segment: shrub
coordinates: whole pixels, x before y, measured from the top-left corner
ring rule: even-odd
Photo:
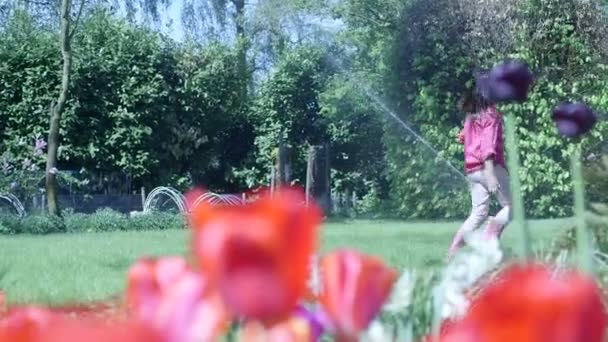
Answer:
[[[20,218],[14,215],[10,214],[4,214],[0,216],[0,234],[16,234],[21,232]]]
[[[109,209],[104,208],[99,210],[92,214],[75,213],[69,210],[63,211],[63,217],[59,218],[46,215],[30,215],[23,218],[8,214],[0,215],[0,234],[8,235],[24,233],[27,234],[44,234],[64,232],[73,233],[91,232],[130,231],[181,229],[185,228],[185,222],[183,216],[178,214],[159,212],[143,215],[129,217],[119,212]]]
[[[106,208],[97,210],[93,215],[86,215],[84,220],[85,226],[87,232],[103,232],[123,230],[128,230],[129,223],[127,216],[119,212]]]
[[[17,234],[21,233],[26,234],[47,234],[63,232],[65,231],[65,226],[62,220],[57,217],[46,215],[30,215],[22,218],[12,215],[2,215],[0,218],[0,234]]]
[[[131,217],[128,222],[129,230],[143,231],[144,230],[158,230],[177,229],[181,229],[185,227],[185,221],[181,215],[170,213],[156,212],[151,214],[141,215]]]

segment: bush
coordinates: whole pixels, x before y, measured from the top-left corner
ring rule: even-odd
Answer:
[[[21,218],[14,215],[0,215],[0,234],[46,234],[64,232],[66,228],[63,221],[59,218],[47,215],[32,215]]]
[[[129,230],[143,231],[144,230],[156,230],[179,229],[185,228],[185,222],[183,216],[170,213],[157,212],[151,214],[135,216],[129,219]]]
[[[128,217],[121,213],[110,209],[104,208],[98,210],[92,215],[85,215],[80,231],[93,232],[103,232],[123,230],[128,230]]]
[[[4,214],[0,216],[0,234],[16,234],[21,232],[20,218],[14,215],[10,214]]]
[[[144,215],[129,217],[119,212],[109,209],[103,208],[92,214],[75,213],[71,211],[65,211],[62,218],[53,217],[46,215],[31,215],[21,218],[14,215],[0,215],[0,234],[8,235],[17,234],[46,234],[63,232],[74,233],[90,232],[88,233],[119,231],[133,231],[156,230],[179,229],[185,228],[185,222],[182,216],[177,214],[160,212]]]

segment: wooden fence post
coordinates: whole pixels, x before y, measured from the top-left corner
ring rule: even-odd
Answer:
[[[306,181],[306,194],[307,204],[310,199],[314,199],[324,211],[328,215],[331,211],[332,206],[331,199],[330,162],[329,145],[316,145],[310,147],[308,157]]]
[[[278,186],[282,185],[289,184],[291,180],[290,149],[289,147],[284,144],[279,145],[277,162],[278,180]]]
[[[146,194],[145,187],[142,186],[140,190],[141,190],[142,210],[143,211],[145,206],[146,196]]]

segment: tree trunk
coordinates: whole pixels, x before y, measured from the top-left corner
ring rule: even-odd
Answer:
[[[278,173],[277,182],[279,186],[290,183],[291,179],[290,151],[290,149],[285,145],[282,144],[279,146],[277,162],[278,161],[277,169]]]
[[[72,61],[71,47],[70,42],[71,0],[62,0],[61,7],[61,24],[60,39],[63,58],[63,64],[61,90],[57,101],[51,109],[50,118],[50,123],[48,139],[48,149],[46,171],[46,182],[47,204],[49,214],[54,215],[60,215],[60,212],[57,197],[57,184],[56,180],[57,166],[57,156],[59,144],[59,134],[61,117],[66,103],[68,94]]]
[[[314,199],[324,211],[327,214],[331,212],[331,195],[329,146],[325,145],[319,146],[311,146],[308,157],[306,189],[307,199]]]
[[[239,74],[242,78],[243,82],[241,92],[242,100],[247,99],[247,89],[249,82],[248,83],[249,78],[247,64],[247,57],[248,43],[245,31],[245,0],[232,0],[236,10],[236,21],[235,19],[236,27],[237,49],[237,66]]]

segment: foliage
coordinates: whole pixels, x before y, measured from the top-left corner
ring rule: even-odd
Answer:
[[[570,214],[571,190],[569,159],[570,151],[554,131],[550,113],[553,105],[562,100],[584,100],[601,112],[607,111],[605,43],[600,37],[605,35],[607,17],[598,7],[598,2],[544,0],[528,2],[518,1],[412,1],[400,8],[395,19],[395,8],[388,5],[373,7],[373,0],[345,2],[342,14],[348,24],[351,41],[362,51],[357,57],[359,67],[383,75],[379,88],[387,90],[388,105],[438,150],[443,158],[460,168],[462,164],[462,147],[454,140],[463,119],[456,111],[458,96],[471,83],[474,73],[506,57],[515,57],[528,61],[538,76],[529,100],[525,105],[500,107],[503,112],[517,117],[522,166],[520,171],[528,216],[562,216]],[[408,133],[386,126],[384,135],[387,161],[386,168],[394,203],[401,216],[432,218],[462,216],[469,202],[465,184],[454,175],[441,182],[443,172],[453,174],[443,162],[436,161],[436,155]],[[606,134],[606,125],[603,121],[583,144],[585,149],[592,147]],[[450,186],[445,183],[460,183],[464,186]]]
[[[587,195],[591,203],[608,203],[608,145],[602,144],[601,148],[598,152],[597,150],[592,150],[587,157],[586,164],[584,170],[584,176],[587,183],[592,186],[587,186]]]
[[[377,203],[386,193],[384,147],[382,138],[384,126],[381,114],[370,103],[365,94],[363,89],[357,86],[357,78],[339,74],[330,78],[325,89],[320,95],[321,113],[327,123],[327,131],[331,144],[331,165],[333,170],[332,177],[332,190],[337,193],[346,192],[353,192],[366,196],[361,211],[368,213],[377,208]]]
[[[143,215],[129,217],[124,214],[108,209],[103,208],[92,214],[75,213],[66,209],[62,219],[45,215],[30,215],[20,218],[14,215],[6,214],[0,215],[0,234],[46,234],[63,232],[74,233],[95,233],[117,231],[139,231],[177,229],[183,229],[185,226],[184,218],[179,215],[161,212]]]
[[[242,83],[234,63],[237,52],[219,44],[204,46],[183,44],[179,45],[151,30],[131,25],[126,21],[115,19],[108,11],[98,10],[85,20],[74,41],[75,65],[72,79],[71,98],[67,105],[61,129],[63,139],[59,153],[59,169],[69,169],[128,173],[134,180],[134,185],[154,186],[171,181],[176,173],[182,175],[191,172],[195,182],[205,182],[220,191],[235,185],[226,181],[233,166],[238,166],[253,144],[251,129],[244,115],[246,103],[237,95]],[[55,50],[55,36],[25,16],[15,16],[5,30],[0,31],[3,43],[0,47],[0,81],[4,85],[0,91],[0,148],[10,154],[11,163],[19,164],[32,156],[20,146],[32,143],[48,129],[48,109],[59,85],[59,56]],[[236,135],[243,137],[239,142],[230,138]],[[39,166],[44,160],[36,160]]]
[[[280,144],[284,144],[291,148],[292,179],[304,185],[307,153],[309,145],[322,144],[328,141],[326,130],[326,123],[320,113],[319,94],[322,90],[327,78],[327,68],[323,60],[323,51],[309,47],[303,47],[285,54],[273,73],[264,85],[253,107],[251,116],[256,128],[256,162],[260,170],[265,170],[269,175],[269,169],[275,162],[275,150]],[[260,174],[260,180],[266,175]]]
[[[333,192],[357,194],[361,214],[388,208],[392,215],[407,218],[452,218],[464,216],[470,203],[465,181],[447,163],[462,169],[462,146],[454,141],[463,119],[455,107],[462,90],[471,84],[473,73],[509,56],[528,61],[538,78],[525,105],[500,107],[501,111],[517,118],[522,167],[521,174],[527,214],[538,217],[570,215],[571,196],[569,150],[556,135],[549,114],[553,105],[562,100],[583,100],[600,112],[608,111],[607,36],[608,30],[605,2],[568,0],[406,1],[351,0],[336,3],[317,0],[263,1],[245,6],[242,21],[223,18],[245,32],[246,39],[232,47],[213,41],[219,36],[231,45],[232,29],[222,28],[222,35],[206,35],[210,31],[193,23],[206,39],[178,43],[146,25],[134,25],[133,15],[137,10],[154,20],[169,0],[132,3],[127,9],[128,21],[99,1],[89,1],[73,43],[75,59],[70,97],[62,124],[59,169],[129,173],[135,186],[174,185],[184,189],[199,183],[219,192],[233,192],[266,184],[277,146],[284,142],[292,147],[293,178],[303,184],[307,150],[310,144],[327,143],[331,144]],[[23,194],[36,192],[40,184],[25,173],[30,166],[40,168],[46,160],[32,155],[32,144],[48,130],[48,110],[58,90],[61,56],[57,50],[55,16],[41,5],[22,11],[3,6],[0,37],[0,150],[13,171],[0,178],[0,191],[6,191],[14,181],[21,185]],[[184,2],[184,16],[203,13],[209,22],[234,12],[229,1],[219,1],[211,9],[193,1]],[[608,132],[603,120],[583,143],[584,154],[590,154]],[[387,115],[390,110],[426,140],[435,152]],[[257,74],[248,95],[241,91],[251,80],[251,73]],[[240,68],[244,51],[248,51],[246,74]],[[595,202],[599,195],[589,193]]]
[[[13,215],[0,215],[0,234],[47,234],[64,232],[66,231],[66,227],[61,219],[55,216],[45,215],[30,215],[20,219]]]

